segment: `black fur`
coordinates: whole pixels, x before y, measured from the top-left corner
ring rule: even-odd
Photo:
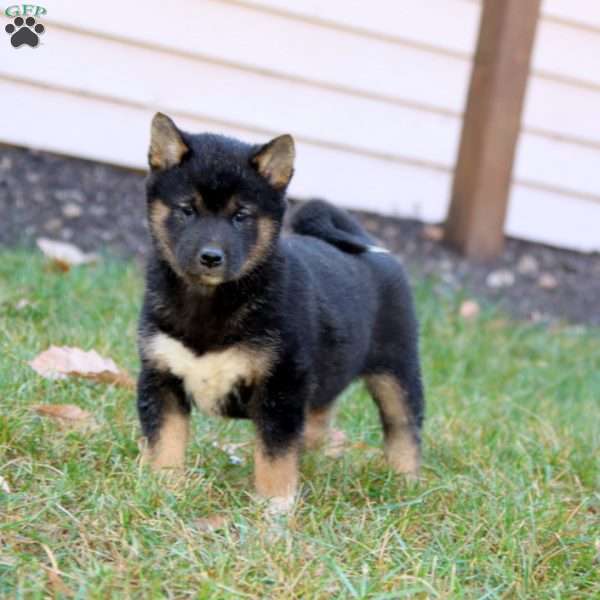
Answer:
[[[279,235],[285,208],[285,186],[276,188],[256,170],[254,158],[261,148],[218,136],[181,134],[188,149],[179,165],[150,173],[147,183],[149,210],[158,199],[171,209],[164,226],[182,271],[178,274],[156,239],[148,264],[145,297],[140,324],[141,374],[139,382],[138,409],[144,434],[153,441],[166,408],[189,412],[191,404],[178,377],[157,371],[145,355],[145,344],[158,330],[174,337],[198,356],[238,344],[274,348],[275,360],[269,375],[256,387],[237,386],[221,403],[222,415],[251,418],[267,451],[274,457],[300,440],[308,410],[327,407],[355,378],[378,373],[392,375],[406,392],[409,419],[417,442],[423,419],[423,397],[418,354],[417,327],[409,287],[401,265],[392,255],[369,252],[374,242],[351,216],[321,200],[305,203],[292,218],[292,234]],[[210,229],[230,260],[218,285],[205,285],[201,278],[194,280],[194,257]],[[261,216],[274,226],[272,244],[247,273],[243,264],[259,239],[255,223]],[[236,225],[222,212],[231,196],[254,212],[250,223]],[[198,192],[203,201],[202,213],[185,220],[175,207]]]

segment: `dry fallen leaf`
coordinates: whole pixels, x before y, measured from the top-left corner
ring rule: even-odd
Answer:
[[[434,241],[441,241],[444,236],[444,230],[442,226],[436,225],[425,225],[422,230],[422,237],[427,240]]]
[[[28,363],[41,376],[50,379],[63,379],[68,376],[84,378],[103,383],[115,385],[131,389],[135,388],[135,381],[129,374],[119,369],[112,359],[104,358],[94,350],[88,351],[73,347],[63,347],[52,346]]]
[[[45,238],[38,238],[36,241],[38,246],[44,255],[47,257],[63,271],[68,271],[71,267],[98,261],[98,255],[84,252],[74,245],[69,243],[52,240]]]
[[[480,312],[480,306],[476,301],[472,300],[466,300],[461,303],[459,310],[459,315],[464,319],[468,320],[476,318]]]
[[[195,526],[199,531],[206,532],[211,532],[220,529],[224,528],[228,522],[227,518],[222,515],[210,515],[212,516],[196,519],[194,522]]]
[[[84,421],[89,419],[93,416],[88,412],[75,405],[69,404],[55,404],[51,405],[37,405],[33,406],[33,410],[39,415],[69,421]]]
[[[43,565],[47,573],[49,587],[55,595],[59,595],[65,597],[72,597],[74,593],[63,581],[61,577],[63,574],[58,567],[58,564],[54,555],[50,549],[46,544],[41,544],[48,557],[51,566]]]

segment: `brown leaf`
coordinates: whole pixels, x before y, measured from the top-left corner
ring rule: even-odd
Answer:
[[[72,244],[64,242],[52,240],[45,238],[38,238],[36,241],[38,246],[44,255],[48,258],[62,270],[67,272],[73,266],[77,266],[94,262],[98,260],[97,254],[86,253],[82,251],[76,246]]]
[[[480,306],[476,301],[472,300],[466,300],[461,303],[459,310],[459,314],[462,318],[466,320],[470,320],[475,318],[479,315],[480,311]]]
[[[222,515],[213,515],[206,517],[197,519],[193,522],[198,530],[204,532],[211,532],[220,529],[224,528],[228,523],[228,519]]]
[[[33,410],[39,415],[69,421],[86,421],[92,417],[91,413],[88,412],[75,405],[69,404],[56,404],[52,405],[37,405],[33,406]]]
[[[441,241],[444,236],[444,230],[442,226],[436,225],[425,225],[422,230],[421,234],[424,239],[432,241]]]
[[[112,359],[102,357],[96,351],[92,350],[87,352],[79,348],[51,346],[28,363],[41,376],[50,379],[63,379],[68,376],[83,378],[103,383],[110,384],[131,389],[135,388],[135,382],[129,374],[119,369]]]
[[[51,566],[44,566],[48,576],[48,581],[49,587],[55,595],[66,597],[72,597],[75,593],[63,582],[62,577],[63,573],[59,570],[57,561],[54,555],[50,549],[46,544],[41,544],[48,557]]]

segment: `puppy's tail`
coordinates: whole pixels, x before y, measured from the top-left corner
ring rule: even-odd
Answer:
[[[345,211],[334,206],[323,200],[314,199],[302,204],[293,215],[290,223],[292,231],[299,234],[318,238],[334,246],[347,253],[358,254],[369,251],[383,251],[352,216]]]

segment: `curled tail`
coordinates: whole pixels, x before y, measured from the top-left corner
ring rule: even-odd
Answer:
[[[347,253],[358,254],[369,251],[385,252],[385,250],[377,246],[375,242],[355,219],[345,211],[338,208],[323,200],[311,200],[300,206],[292,216],[290,225],[293,232],[318,238],[334,246]]]

